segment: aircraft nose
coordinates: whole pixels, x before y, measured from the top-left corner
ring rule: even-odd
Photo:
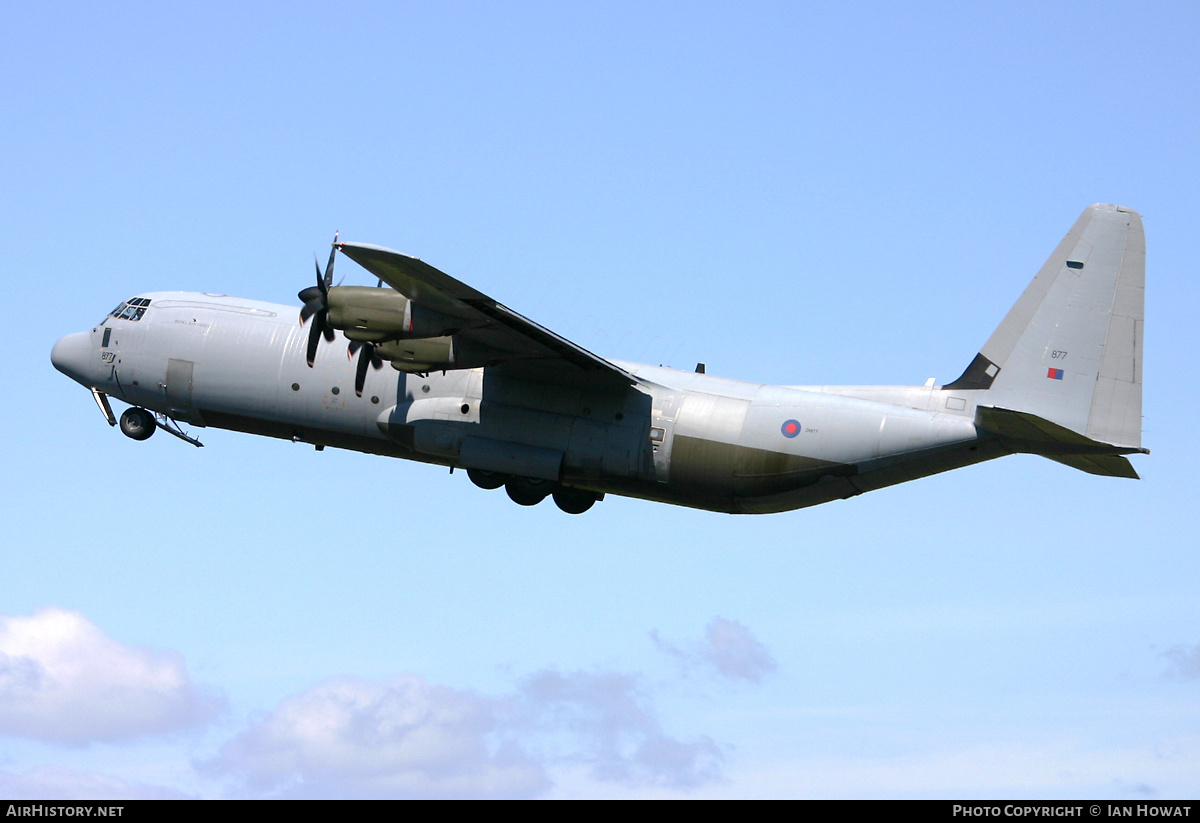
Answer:
[[[94,369],[89,369],[89,362],[93,354],[91,338],[87,332],[80,332],[67,335],[57,341],[54,346],[51,353],[51,361],[55,368],[72,379],[90,388],[86,378],[88,372]]]

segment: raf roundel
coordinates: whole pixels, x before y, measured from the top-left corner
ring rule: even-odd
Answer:
[[[781,427],[781,431],[784,436],[788,438],[794,438],[801,432],[801,426],[797,420],[793,419],[786,420]]]

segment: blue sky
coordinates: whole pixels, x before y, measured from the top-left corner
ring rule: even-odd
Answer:
[[[1186,3],[1006,5],[562,3],[147,5],[35,4],[10,11],[11,44],[0,54],[0,214],[8,231],[4,281],[16,298],[1,330],[12,402],[1,435],[5,540],[0,590],[0,796],[1196,797],[1200,792],[1200,620],[1191,337],[1197,305],[1191,196],[1199,187],[1200,13]],[[1143,213],[1148,245],[1143,481],[1101,480],[1031,456],[1014,457],[801,512],[735,518],[611,497],[580,518],[514,504],[437,468],[206,429],[201,451],[166,436],[135,444],[105,426],[86,392],[50,368],[49,347],[139,291],[185,288],[290,303],[333,233],[415,254],[595,352],[775,384],[914,384],[957,377],[1085,205],[1113,201]],[[347,283],[373,281],[343,260]]]

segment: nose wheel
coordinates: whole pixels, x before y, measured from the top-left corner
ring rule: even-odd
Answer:
[[[203,447],[202,443],[181,429],[177,421],[160,413],[156,415],[147,409],[136,407],[131,407],[123,412],[119,420],[119,428],[127,436],[135,440],[143,441],[152,436],[157,428],[161,428],[168,433],[197,447]]]
[[[154,418],[151,413],[144,409],[135,407],[124,410],[119,421],[119,426],[122,433],[134,440],[142,441],[146,440],[153,435],[157,427]]]

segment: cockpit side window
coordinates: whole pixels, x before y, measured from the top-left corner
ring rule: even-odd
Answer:
[[[137,321],[141,319],[150,304],[150,299],[138,297],[123,302],[110,312],[108,316],[123,320]]]

